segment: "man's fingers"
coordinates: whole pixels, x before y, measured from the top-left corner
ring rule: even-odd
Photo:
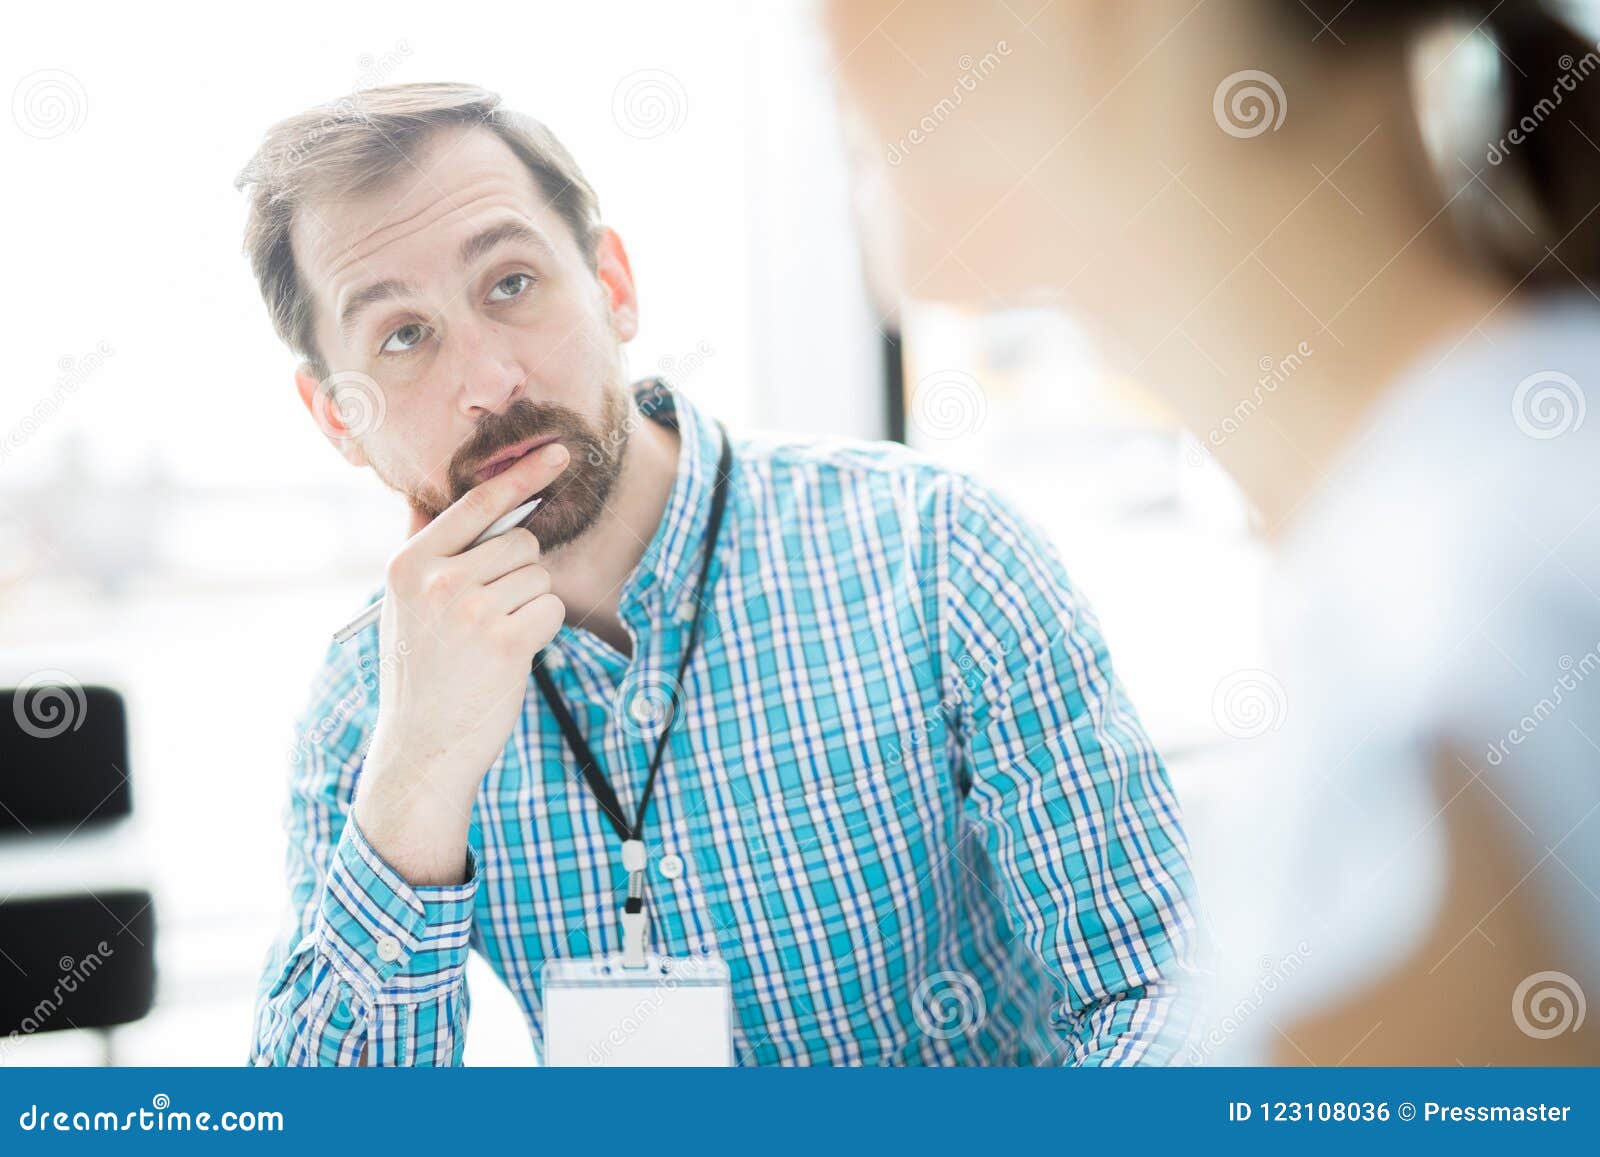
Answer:
[[[551,443],[517,461],[513,466],[469,491],[432,521],[418,536],[418,544],[426,554],[438,557],[452,556],[463,552],[493,522],[544,489],[560,475],[570,461],[570,454],[561,443]]]
[[[558,631],[565,617],[565,607],[560,598],[552,593],[547,593],[528,602],[510,616],[516,626],[526,632],[524,637],[532,641],[534,651],[545,645]]]
[[[465,574],[478,584],[486,585],[518,568],[538,561],[541,553],[537,538],[525,528],[517,527],[498,537],[471,548],[446,565],[462,568]]]
[[[551,579],[548,571],[542,565],[530,564],[508,573],[488,584],[484,589],[485,596],[491,600],[491,605],[504,614],[513,614],[527,604],[549,593],[551,589]]]

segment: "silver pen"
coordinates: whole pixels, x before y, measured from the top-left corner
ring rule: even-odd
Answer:
[[[517,507],[493,522],[468,546],[468,551],[517,527],[538,508],[543,499],[540,495]],[[333,643],[343,645],[379,618],[384,604],[384,598],[380,597],[348,624],[333,634]]]

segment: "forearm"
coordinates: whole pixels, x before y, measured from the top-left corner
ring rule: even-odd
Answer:
[[[477,874],[469,856],[466,882],[448,887],[412,887],[375,853],[354,823],[346,824],[309,917],[281,942],[259,999],[251,1063],[263,1065],[451,1065],[460,1063],[468,1005],[464,976]]]
[[[386,740],[381,725],[367,758],[351,814],[367,842],[380,858],[413,887],[458,886],[467,880],[468,833],[474,800],[453,784],[474,783],[475,779],[437,762],[423,763],[407,758]]]

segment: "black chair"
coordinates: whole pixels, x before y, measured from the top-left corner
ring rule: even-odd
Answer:
[[[111,1027],[139,1020],[152,1008],[155,988],[155,917],[152,896],[130,874],[132,807],[125,702],[116,691],[100,686],[81,686],[64,676],[27,681],[26,685],[0,691],[0,1062],[18,1036],[72,1029],[99,1030],[104,1063],[113,1061]]]

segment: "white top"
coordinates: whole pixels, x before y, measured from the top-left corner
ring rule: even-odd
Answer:
[[[1397,384],[1294,525],[1270,588],[1271,678],[1281,684],[1262,696],[1278,729],[1245,743],[1260,780],[1229,819],[1227,859],[1201,898],[1217,940],[1219,985],[1207,1061],[1257,1062],[1277,1023],[1335,1000],[1412,955],[1430,930],[1448,879],[1446,824],[1431,776],[1437,760],[1460,758],[1500,800],[1532,896],[1546,906],[1560,955],[1549,967],[1570,973],[1587,988],[1600,981],[1600,415],[1585,415],[1590,399],[1600,406],[1600,303],[1585,295],[1512,314],[1432,350]]]

